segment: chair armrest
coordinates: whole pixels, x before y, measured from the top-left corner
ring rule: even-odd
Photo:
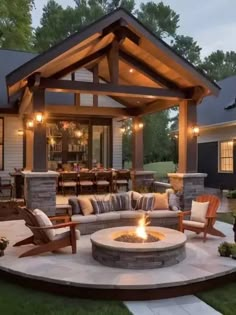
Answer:
[[[191,211],[190,210],[188,211],[183,211],[179,212],[179,216],[181,216],[182,217],[191,215]]]
[[[27,225],[26,226],[33,230],[41,230],[56,229],[66,227],[75,227],[77,224],[77,222],[68,222],[66,223],[62,223],[50,226],[38,227]]]

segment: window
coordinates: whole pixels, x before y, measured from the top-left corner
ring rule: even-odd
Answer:
[[[219,171],[222,172],[233,172],[233,141],[224,141],[219,143]]]
[[[2,118],[0,118],[0,170],[3,170],[4,165],[3,160],[3,155],[4,149],[3,151],[4,143],[4,134],[3,129],[4,131],[4,119]]]

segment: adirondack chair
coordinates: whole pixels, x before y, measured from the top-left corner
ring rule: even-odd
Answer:
[[[61,219],[61,216],[55,217],[57,216],[48,218],[48,222],[47,226],[41,224],[37,218],[34,214],[34,212],[30,210],[25,207],[18,207],[20,215],[25,221],[25,225],[32,231],[33,235],[25,239],[14,244],[13,246],[20,246],[22,245],[33,244],[37,246],[25,252],[19,256],[19,258],[41,254],[47,252],[52,252],[64,247],[68,246],[72,246],[72,253],[75,254],[77,250],[76,247],[76,239],[79,239],[79,232],[76,228],[76,222],[68,222],[52,225],[51,221],[57,221]],[[66,231],[56,235],[55,229],[65,228],[69,226],[69,231]]]
[[[179,214],[180,216],[180,231],[184,232],[184,230],[190,230],[197,233],[198,234],[202,232],[203,232],[203,240],[205,243],[207,235],[208,234],[221,237],[225,237],[225,236],[221,231],[217,230],[214,226],[216,219],[216,213],[218,208],[220,204],[220,202],[219,198],[213,195],[201,195],[196,198],[197,203],[198,202],[209,202],[209,204],[205,219],[205,222],[201,222],[193,220],[191,220],[191,211],[184,211]],[[186,216],[190,216],[190,220],[184,220],[185,215]]]

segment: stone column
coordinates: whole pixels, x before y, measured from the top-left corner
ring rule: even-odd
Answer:
[[[131,171],[132,189],[135,190],[144,190],[146,189],[148,191],[153,188],[154,178],[154,176],[155,172],[151,171],[137,171],[133,170],[135,171]]]
[[[208,175],[204,173],[169,173],[168,176],[170,180],[170,183],[174,190],[182,193],[183,195],[183,205],[182,205],[184,210],[191,210],[191,206],[192,200],[196,198],[196,196],[200,195],[204,193],[204,178]]]
[[[56,172],[51,171],[45,172],[39,172],[23,171],[24,179],[24,194],[26,203],[26,207],[32,210],[36,208],[40,209],[50,216],[55,215],[56,211],[56,194],[57,178],[59,174]]]

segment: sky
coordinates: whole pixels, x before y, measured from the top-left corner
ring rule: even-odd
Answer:
[[[218,49],[226,51],[232,50],[236,51],[236,42],[235,38],[236,30],[236,0],[163,0],[164,4],[169,5],[174,11],[180,15],[180,20],[178,32],[179,34],[193,37],[202,49],[202,57],[209,55],[212,51],[216,51]],[[47,2],[47,0],[35,0],[35,5],[36,7],[33,11],[32,16],[33,26],[35,27],[39,25],[43,7]],[[55,0],[64,7],[68,6],[74,6],[74,0]],[[148,2],[148,0],[136,0],[137,3]]]

